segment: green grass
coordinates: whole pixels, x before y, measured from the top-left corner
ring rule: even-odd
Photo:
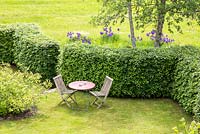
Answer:
[[[100,109],[96,109],[94,106],[87,111],[81,110],[73,110],[69,109],[66,105],[58,105],[59,101],[61,100],[57,93],[52,93],[47,95],[47,98],[43,98],[38,107],[38,114],[35,116],[30,118],[14,121],[0,121],[0,133],[3,134],[50,134],[95,134],[137,134],[169,134],[173,132],[172,129],[173,127],[178,125],[181,118],[184,117],[188,122],[191,121],[191,116],[185,114],[180,106],[176,103],[169,99],[126,99],[108,98],[105,106]],[[82,98],[86,97],[79,93],[78,96]],[[78,97],[77,100],[81,100]]]
[[[101,26],[97,27],[90,25],[89,22],[92,16],[97,14],[100,7],[100,4],[95,0],[37,0],[1,0],[0,3],[1,6],[0,11],[0,22],[5,24],[10,23],[22,22],[35,23],[39,25],[44,33],[63,44],[66,42],[66,33],[69,31],[80,31],[87,34],[89,36],[94,39],[98,39],[100,37],[99,33],[102,27]],[[173,34],[169,34],[165,28],[163,33],[168,33],[170,37],[175,39],[175,44],[185,45],[190,44],[200,46],[200,26],[195,24],[189,28],[183,21],[182,25],[184,34],[180,34],[176,32]],[[122,41],[118,43],[112,44],[105,44],[105,46],[114,47],[123,47],[127,46],[128,39],[129,29],[128,23],[127,22],[121,25],[115,26],[115,28],[120,27],[121,30],[119,34]],[[147,32],[151,30],[151,27],[147,27],[145,33],[143,33],[136,31],[136,36],[140,36],[144,37],[144,40],[147,41],[149,40],[145,34]]]

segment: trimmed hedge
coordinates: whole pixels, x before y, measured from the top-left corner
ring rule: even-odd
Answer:
[[[14,42],[16,38],[16,34],[17,36],[21,36],[27,34],[40,34],[39,29],[36,25],[30,24],[12,24],[10,25],[0,25],[0,55],[0,60],[1,62],[14,63],[14,52],[13,54],[14,48]]]
[[[76,80],[89,80],[95,82],[97,85],[97,90],[99,90],[103,83],[105,76],[108,75],[114,79],[113,85],[109,95],[116,97],[133,97],[146,98],[165,97],[172,98],[178,102],[187,112],[194,114],[198,117],[200,117],[200,100],[197,96],[199,92],[200,82],[199,84],[200,76],[200,68],[199,61],[200,50],[194,47],[189,46],[183,47],[162,48],[158,49],[114,49],[97,47],[85,45],[67,45],[60,56],[59,71],[63,76],[66,83]]]
[[[0,53],[2,56],[1,60],[4,62],[13,63],[15,63],[18,67],[24,71],[26,70],[31,71],[34,73],[39,73],[42,75],[42,79],[52,79],[52,77],[56,75],[56,67],[58,60],[59,51],[59,47],[58,43],[48,38],[40,33],[39,29],[36,25],[32,24],[14,24],[10,25],[1,25],[2,29],[0,32],[1,34],[2,32],[1,36],[0,40],[1,44],[0,45],[5,46],[1,49]]]
[[[76,80],[84,80],[84,79],[93,81],[97,84],[97,88],[100,88],[102,86],[105,76],[107,75],[113,78],[114,82],[110,94],[111,96],[122,97],[140,97],[144,98],[161,97],[170,97],[170,92],[172,79],[173,71],[175,66],[176,60],[174,51],[169,51],[165,49],[151,49],[147,50],[133,49],[114,49],[104,48],[82,45],[74,45],[65,47],[61,57],[62,58],[60,64],[59,68],[62,75],[66,82],[70,82]]]
[[[44,36],[40,35],[30,35],[28,36],[23,36],[18,39],[19,40],[15,42],[15,53],[14,51],[15,62],[20,69],[22,70],[26,70],[30,71],[34,73],[40,73],[43,79],[52,79],[56,74],[56,66],[58,61],[59,49],[59,45],[55,42],[51,40]]]
[[[11,28],[6,26],[0,25],[0,56],[1,54],[0,59],[0,61],[5,62],[12,63],[14,61],[13,50],[13,38],[14,30]]]
[[[175,73],[174,76],[175,80],[174,81],[172,95],[174,99],[174,100],[178,101],[179,105],[180,103],[185,110],[186,111],[192,113],[196,104],[197,97],[198,91],[199,93],[200,81],[199,83],[200,77],[200,65],[199,60],[197,60],[193,57],[186,57],[180,59],[177,65],[177,67],[174,73]]]
[[[192,47],[188,47],[188,46],[181,49],[183,54],[182,55],[179,59],[175,69],[174,72],[174,81],[172,93],[172,98],[178,102],[184,109],[187,112],[195,114],[196,118],[199,118],[200,120],[200,105],[199,101],[200,101],[198,93],[199,95],[200,91],[200,59],[200,51],[198,48]]]

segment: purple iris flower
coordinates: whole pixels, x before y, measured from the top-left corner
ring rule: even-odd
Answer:
[[[108,30],[106,26],[103,30],[106,32],[108,32]]]
[[[91,44],[91,42],[92,41],[88,40],[88,44]]]
[[[109,37],[113,36],[113,33],[112,32],[108,34]]]
[[[164,41],[162,42],[168,43],[168,38],[164,38],[160,40]]]
[[[160,42],[161,41],[163,43],[169,43],[174,42],[174,39],[171,39],[168,37],[169,36],[162,33],[161,36]],[[155,40],[156,39],[155,35],[156,37],[156,30],[153,29],[151,32],[147,33],[146,32],[146,36],[148,36],[151,40]],[[140,40],[142,39],[138,38],[136,39]]]
[[[77,38],[80,38],[81,36],[81,34],[79,33],[75,33],[77,34]]]
[[[156,33],[156,30],[152,30],[151,33],[152,35]]]
[[[67,37],[72,38],[74,33],[72,32],[68,32],[67,35]]]
[[[82,43],[85,43],[87,41],[84,39],[82,39]]]
[[[104,33],[105,32],[100,32],[100,35],[103,35]]]

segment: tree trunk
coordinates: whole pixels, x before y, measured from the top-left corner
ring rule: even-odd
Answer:
[[[129,19],[130,33],[131,42],[133,47],[135,48],[136,46],[136,39],[134,33],[134,27],[132,17],[132,5],[131,0],[129,0],[128,3],[128,15]]]
[[[160,1],[162,2],[157,4],[158,8],[157,6],[158,9],[157,22],[158,20],[156,30],[156,35],[155,40],[154,47],[160,47],[161,45],[161,39],[163,27],[165,18],[166,11],[165,10],[166,0],[162,0]]]

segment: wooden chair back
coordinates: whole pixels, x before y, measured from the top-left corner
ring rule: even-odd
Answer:
[[[105,94],[105,98],[103,99],[106,99],[109,93],[110,89],[112,85],[113,79],[108,76],[107,75],[104,81],[104,83],[102,87],[100,92],[104,94]]]
[[[67,90],[66,86],[65,85],[61,75],[59,75],[53,78],[53,79],[57,88],[58,92],[62,95],[65,90]]]

